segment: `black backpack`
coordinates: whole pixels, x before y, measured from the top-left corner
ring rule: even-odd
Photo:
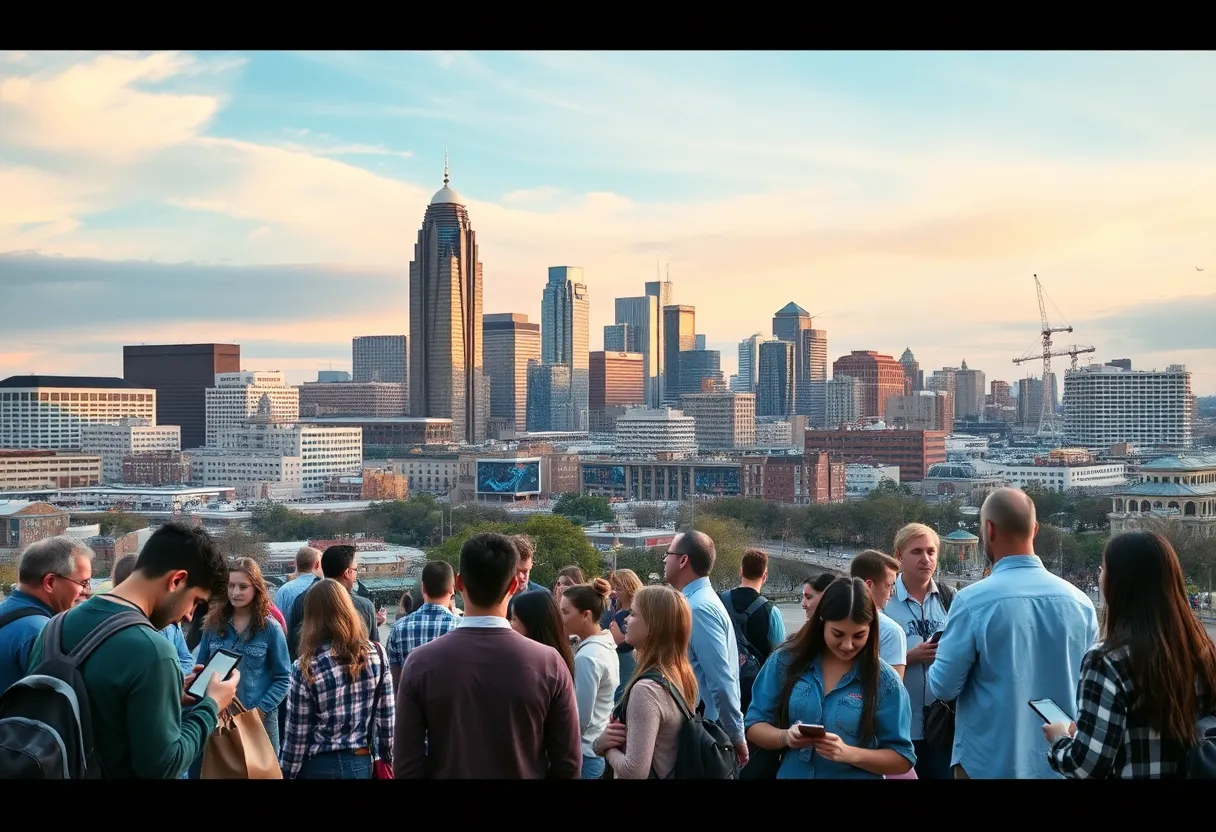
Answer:
[[[671,773],[665,779],[684,780],[735,779],[736,753],[733,745],[723,729],[714,722],[706,720],[689,708],[682,694],[658,670],[649,670],[637,678],[651,680],[663,686],[675,702],[684,719],[678,735],[676,761]],[[627,707],[628,695],[618,704],[615,714],[623,723]],[[652,764],[650,779],[658,779]]]
[[[49,618],[46,612],[34,607],[22,607],[0,616],[0,630],[9,624],[26,617],[37,615]]]
[[[953,747],[955,728],[955,701],[946,702],[938,699],[924,707],[923,737],[928,746],[939,749],[946,750]],[[948,613],[955,595],[955,591],[942,582],[937,585],[943,609]]]
[[[751,699],[751,692],[756,678],[764,662],[758,651],[750,642],[746,634],[746,625],[750,617],[770,602],[761,594],[742,612],[737,611],[733,603],[730,589],[720,593],[720,598],[734,626],[738,649],[740,696],[741,709],[745,714]]]
[[[1200,718],[1198,722],[1198,743],[1187,752],[1186,759],[1185,775],[1187,779],[1216,779],[1216,714],[1209,714]]]
[[[41,663],[30,674],[14,683],[0,698],[0,780],[25,779],[94,779],[105,777],[94,744],[88,693],[79,669],[98,646],[115,633],[132,626],[143,626],[153,629],[148,617],[132,609],[111,616],[86,635],[70,653],[64,654],[62,644],[63,613],[53,616],[43,631]]]

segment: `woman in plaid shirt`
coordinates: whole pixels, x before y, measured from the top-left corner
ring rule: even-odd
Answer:
[[[333,579],[324,579],[307,593],[304,603],[304,618],[299,657],[292,670],[288,699],[288,707],[280,760],[284,779],[371,779],[373,760],[379,758],[391,764],[395,700],[388,664],[380,648],[365,637],[365,628],[346,589]]]
[[[1117,535],[1107,543],[1099,576],[1100,588],[1107,604],[1104,638],[1083,657],[1075,723],[1044,725],[1051,767],[1068,779],[1162,779],[1184,777],[1186,756],[1196,740],[1197,719],[1216,705],[1216,646],[1190,610],[1183,573],[1176,553],[1166,538],[1152,531],[1134,531]]]

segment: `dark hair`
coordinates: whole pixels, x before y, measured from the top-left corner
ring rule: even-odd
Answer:
[[[593,620],[600,621],[606,609],[612,589],[610,583],[602,577],[596,577],[589,583],[575,585],[565,590],[562,597],[568,600],[573,607],[581,612],[590,612]]]
[[[187,587],[208,589],[212,595],[225,595],[228,573],[227,561],[212,535],[201,527],[192,527],[179,522],[171,522],[163,525],[150,535],[139,554],[135,569],[150,579],[159,578],[173,571],[182,570],[187,571]]]
[[[863,704],[860,722],[860,740],[867,744],[875,735],[879,670],[879,627],[877,611],[869,590],[861,578],[836,578],[824,591],[812,618],[781,651],[787,657],[783,685],[779,701],[781,728],[789,723],[788,707],[794,686],[815,658],[827,652],[824,630],[827,622],[849,620],[855,624],[869,624],[869,634],[865,645],[855,660],[858,678],[863,686]]]
[[[421,573],[421,585],[427,597],[434,598],[439,598],[448,594],[452,589],[454,578],[454,572],[450,564],[444,561],[431,561],[426,564]]]
[[[1106,613],[1103,653],[1126,647],[1135,699],[1131,706],[1146,716],[1150,726],[1163,737],[1188,746],[1196,739],[1196,715],[1210,712],[1216,693],[1216,647],[1190,609],[1185,579],[1177,555],[1168,540],[1154,531],[1137,530],[1116,535],[1107,542],[1103,555]],[[1201,702],[1195,686],[1198,680],[1205,701]]]
[[[683,533],[678,539],[678,547],[668,550],[687,557],[693,573],[700,577],[708,576],[713,569],[716,558],[716,549],[713,540],[703,532],[692,530]]]
[[[761,580],[768,568],[768,554],[762,550],[754,548],[750,548],[744,551],[741,560],[741,573],[743,578],[749,580]]]
[[[837,579],[837,576],[829,572],[825,572],[815,577],[808,576],[803,582],[804,585],[810,585],[813,590],[820,593],[825,592],[832,582]]]
[[[410,590],[406,590],[401,596],[398,603],[403,615],[403,617],[408,615],[414,610],[414,600]]]
[[[340,544],[328,547],[322,555],[321,560],[322,571],[325,578],[336,579],[341,578],[354,562],[357,551],[355,547],[351,545]]]
[[[585,579],[584,574],[579,566],[575,565],[571,565],[562,568],[556,573],[555,580],[555,586],[558,579],[565,577],[569,578],[574,585],[585,583]]]
[[[518,553],[513,540],[509,537],[495,532],[484,532],[472,536],[461,547],[459,572],[463,587],[463,593],[467,600],[480,607],[491,607],[503,601],[513,580],[517,575]]]
[[[514,596],[512,604],[512,616],[519,619],[526,629],[528,638],[557,650],[563,661],[573,674],[573,654],[569,640],[564,633],[560,618],[557,603],[552,594],[544,590],[533,590]]]
[[[116,587],[127,579],[134,572],[138,558],[138,554],[127,554],[115,561],[112,571],[111,578],[111,583],[112,587]]]
[[[876,550],[870,549],[859,553],[852,561],[850,565],[850,572],[852,577],[879,583],[886,581],[888,572],[900,573],[900,562],[892,557]]]

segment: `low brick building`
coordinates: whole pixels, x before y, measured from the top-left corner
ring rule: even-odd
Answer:
[[[109,575],[115,562],[119,559],[130,554],[138,554],[140,547],[140,535],[138,531],[134,531],[118,536],[96,536],[88,538],[84,542],[94,551],[94,558],[93,569],[94,575]]]
[[[69,512],[44,502],[35,502],[20,500],[0,501],[0,549],[13,549],[20,550],[35,542],[64,534],[69,526]]]
[[[748,456],[741,459],[741,483],[742,497],[766,501],[800,505],[844,502],[846,492],[844,463],[830,459],[827,453],[811,451],[803,454],[779,454]]]

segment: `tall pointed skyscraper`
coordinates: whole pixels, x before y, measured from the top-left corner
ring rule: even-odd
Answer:
[[[409,271],[410,309],[410,413],[416,417],[452,418],[454,439],[475,444],[485,440],[489,401],[488,386],[483,374],[482,313],[483,294],[482,267],[467,210],[459,194],[449,187],[449,175],[445,153],[444,186],[433,197],[426,211]]]

